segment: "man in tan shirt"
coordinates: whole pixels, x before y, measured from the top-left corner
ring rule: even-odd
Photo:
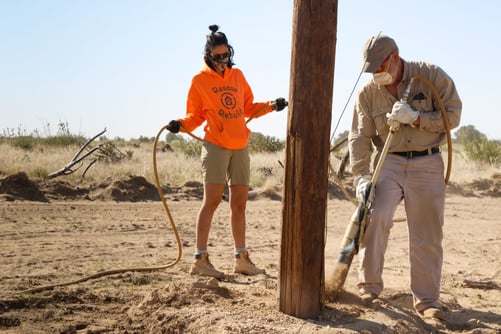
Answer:
[[[380,174],[375,187],[375,195],[364,238],[360,246],[359,259],[359,291],[362,299],[370,303],[379,296],[384,286],[382,275],[386,250],[394,213],[399,203],[404,199],[409,234],[410,286],[416,311],[428,323],[442,323],[443,317],[439,303],[440,285],[443,255],[442,247],[445,193],[444,164],[439,146],[446,143],[446,128],[438,102],[425,80],[413,80],[405,100],[401,100],[413,76],[419,75],[427,80],[436,88],[445,107],[450,129],[459,126],[462,105],[453,81],[440,67],[425,62],[407,61],[401,58],[395,41],[387,36],[379,35],[369,38],[364,47],[364,62],[362,71],[372,73],[373,77],[360,89],[355,103],[351,130],[349,136],[349,146],[351,165],[358,197],[361,201],[371,181],[371,155],[374,150],[381,152],[389,132],[388,118],[401,124],[394,134]]]

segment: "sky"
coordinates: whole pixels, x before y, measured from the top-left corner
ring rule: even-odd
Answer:
[[[256,101],[266,101],[289,96],[294,0],[261,0],[225,2],[184,0],[0,0],[0,134],[17,133],[31,134],[35,131],[44,136],[56,135],[60,124],[65,124],[70,132],[90,138],[106,128],[108,138],[134,139],[141,137],[155,137],[161,128],[171,120],[184,117],[187,93],[193,76],[202,68],[204,46],[209,24],[218,24],[235,50],[234,62],[243,72],[253,91]],[[463,103],[461,126],[472,125],[490,139],[501,139],[501,108],[498,103],[501,47],[499,35],[501,28],[501,2],[496,0],[461,1],[445,0],[399,1],[339,0],[338,13],[331,135],[337,135],[350,128],[354,97],[350,97],[362,67],[362,48],[368,38],[381,32],[394,38],[404,59],[426,61],[441,66],[453,79]],[[287,133],[287,109],[252,121],[248,125],[252,131],[285,140]],[[372,76],[364,73],[354,91]],[[193,133],[203,135],[202,126]]]

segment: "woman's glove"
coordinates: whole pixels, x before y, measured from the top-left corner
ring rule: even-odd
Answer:
[[[166,128],[171,132],[173,133],[177,133],[179,132],[182,125],[180,121],[176,120],[171,120],[173,121],[170,121]]]
[[[276,111],[280,111],[284,109],[288,104],[288,102],[283,98],[278,98],[274,101],[275,103],[275,109]]]

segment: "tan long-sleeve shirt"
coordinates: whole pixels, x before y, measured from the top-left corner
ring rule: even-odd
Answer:
[[[374,147],[381,152],[389,132],[386,114],[392,111],[392,107],[397,99],[389,93],[385,87],[377,84],[371,79],[361,88],[355,101],[352,125],[349,136],[350,159],[353,175],[360,175],[370,174],[371,155]],[[439,105],[429,86],[423,80],[414,80],[407,101],[412,108],[420,112],[420,126],[413,127],[402,124],[393,136],[388,152],[422,151],[432,147],[436,147],[446,143],[446,130]],[[450,129],[457,127],[460,121],[462,104],[453,81],[440,67],[424,62],[408,61],[402,60],[404,69],[402,79],[398,86],[398,100],[402,98],[403,93],[413,76],[419,75],[431,82],[438,92],[445,107]]]

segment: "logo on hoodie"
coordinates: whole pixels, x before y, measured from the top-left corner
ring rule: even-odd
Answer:
[[[228,109],[234,109],[236,106],[236,100],[232,93],[228,92],[226,92],[222,94],[220,100],[223,106]]]

